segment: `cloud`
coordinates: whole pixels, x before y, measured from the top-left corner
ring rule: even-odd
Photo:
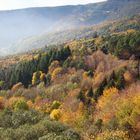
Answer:
[[[106,0],[0,0],[0,10],[4,10],[17,9],[31,7],[36,7],[49,6],[53,6],[68,5],[72,5],[81,4],[92,3],[104,1]]]

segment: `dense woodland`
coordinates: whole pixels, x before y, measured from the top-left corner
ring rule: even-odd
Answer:
[[[60,45],[53,46],[53,48],[49,47],[50,49],[45,48],[30,52],[27,56],[31,57],[25,59],[25,54],[20,54],[21,59],[14,59],[14,55],[11,63],[7,63],[7,66],[3,65],[6,60],[5,59],[1,60],[0,77],[0,139],[5,140],[140,140],[140,83],[139,79],[140,39],[140,32],[133,28],[132,29],[128,27],[126,30],[114,31],[110,34],[104,35],[97,34],[93,36],[71,41]]]

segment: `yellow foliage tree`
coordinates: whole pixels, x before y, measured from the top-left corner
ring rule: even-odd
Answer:
[[[28,103],[26,104],[30,107],[28,108],[33,108],[34,106],[33,102],[30,100],[26,102]]]
[[[60,67],[59,67],[55,69],[54,70],[52,73],[52,79],[58,78],[60,75],[61,77],[61,75],[63,71],[64,70]]]
[[[40,71],[36,71],[38,72],[34,72],[32,78],[32,85],[34,85],[39,84],[40,80],[40,76],[42,75],[42,72]],[[41,78],[42,78],[43,77],[41,77]]]
[[[55,109],[51,112],[50,117],[51,118],[55,120],[59,120],[61,116],[61,112],[60,109]]]
[[[132,83],[134,79],[133,80],[133,75],[128,71],[127,70],[124,74],[124,78],[127,84],[128,84]]]
[[[135,33],[137,31],[133,29],[129,29],[128,28],[127,33]]]
[[[53,61],[49,67],[49,73],[51,74],[54,70],[55,69],[58,67],[60,67],[60,65],[59,61],[55,60],[56,61]]]
[[[45,82],[46,78],[46,74],[45,73],[41,73],[40,78],[40,79],[41,82]]]
[[[35,85],[37,81],[37,72],[35,72],[34,74],[33,72],[32,81],[32,85]]]
[[[118,89],[114,87],[107,89],[104,90],[103,95],[103,97],[102,95],[98,102],[98,106],[102,109],[104,108],[110,103],[114,96],[116,96],[118,93]]]
[[[112,88],[106,89],[104,90],[103,95],[99,98],[97,106],[98,114],[100,114],[100,118],[105,122],[108,122],[115,114],[115,110],[114,106],[112,106],[118,97],[116,96],[120,95],[118,93],[118,89],[113,87]]]
[[[137,130],[140,130],[140,120],[139,122],[140,118],[139,120],[140,112],[140,93],[138,93],[134,96],[132,95],[126,98],[122,99],[118,101],[116,106],[117,106],[116,118],[117,117],[119,123],[122,125],[125,125],[123,124],[128,123],[135,128],[137,128]]]

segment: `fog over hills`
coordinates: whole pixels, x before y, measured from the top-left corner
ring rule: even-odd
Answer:
[[[57,33],[65,30],[69,30],[75,28],[79,28],[83,26],[88,26],[97,24],[107,20],[118,19],[134,15],[140,13],[140,1],[138,0],[109,0],[104,2],[84,5],[70,6],[48,7],[34,8],[30,8],[18,10],[0,11],[0,20],[1,18],[0,27],[0,55],[2,55],[19,52],[26,51],[33,49],[34,45],[35,44],[37,45],[34,46],[43,47],[41,46],[46,45],[47,42],[39,43],[44,39],[48,37],[48,34],[54,35],[54,32],[57,31]],[[70,38],[68,39],[73,39],[73,36]],[[53,41],[52,39],[52,44],[54,44]],[[43,34],[43,38],[42,37]]]

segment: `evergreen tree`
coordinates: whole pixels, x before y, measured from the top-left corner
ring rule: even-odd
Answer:
[[[92,98],[93,96],[93,91],[92,86],[88,92],[87,91],[87,96]]]
[[[46,80],[45,82],[48,86],[50,84],[51,80],[51,75],[49,74],[46,75]]]
[[[116,79],[116,75],[114,71],[113,71],[108,79],[106,87],[107,88],[115,87],[115,82],[117,78]]]
[[[108,80],[106,88],[116,87],[115,86],[115,82],[112,78],[111,80]]]
[[[115,71],[113,71],[110,76],[109,79],[110,80],[114,80],[115,81],[116,80],[116,76]]]
[[[94,97],[95,100],[99,99],[97,98],[100,97],[102,95],[104,90],[107,85],[107,79],[105,78],[96,91],[93,97]]]
[[[85,99],[86,101],[84,93],[81,91],[80,92],[77,98],[84,103],[85,103]]]
[[[116,87],[121,90],[122,89],[124,89],[125,85],[125,80],[122,72],[120,72],[117,79],[116,83]]]

